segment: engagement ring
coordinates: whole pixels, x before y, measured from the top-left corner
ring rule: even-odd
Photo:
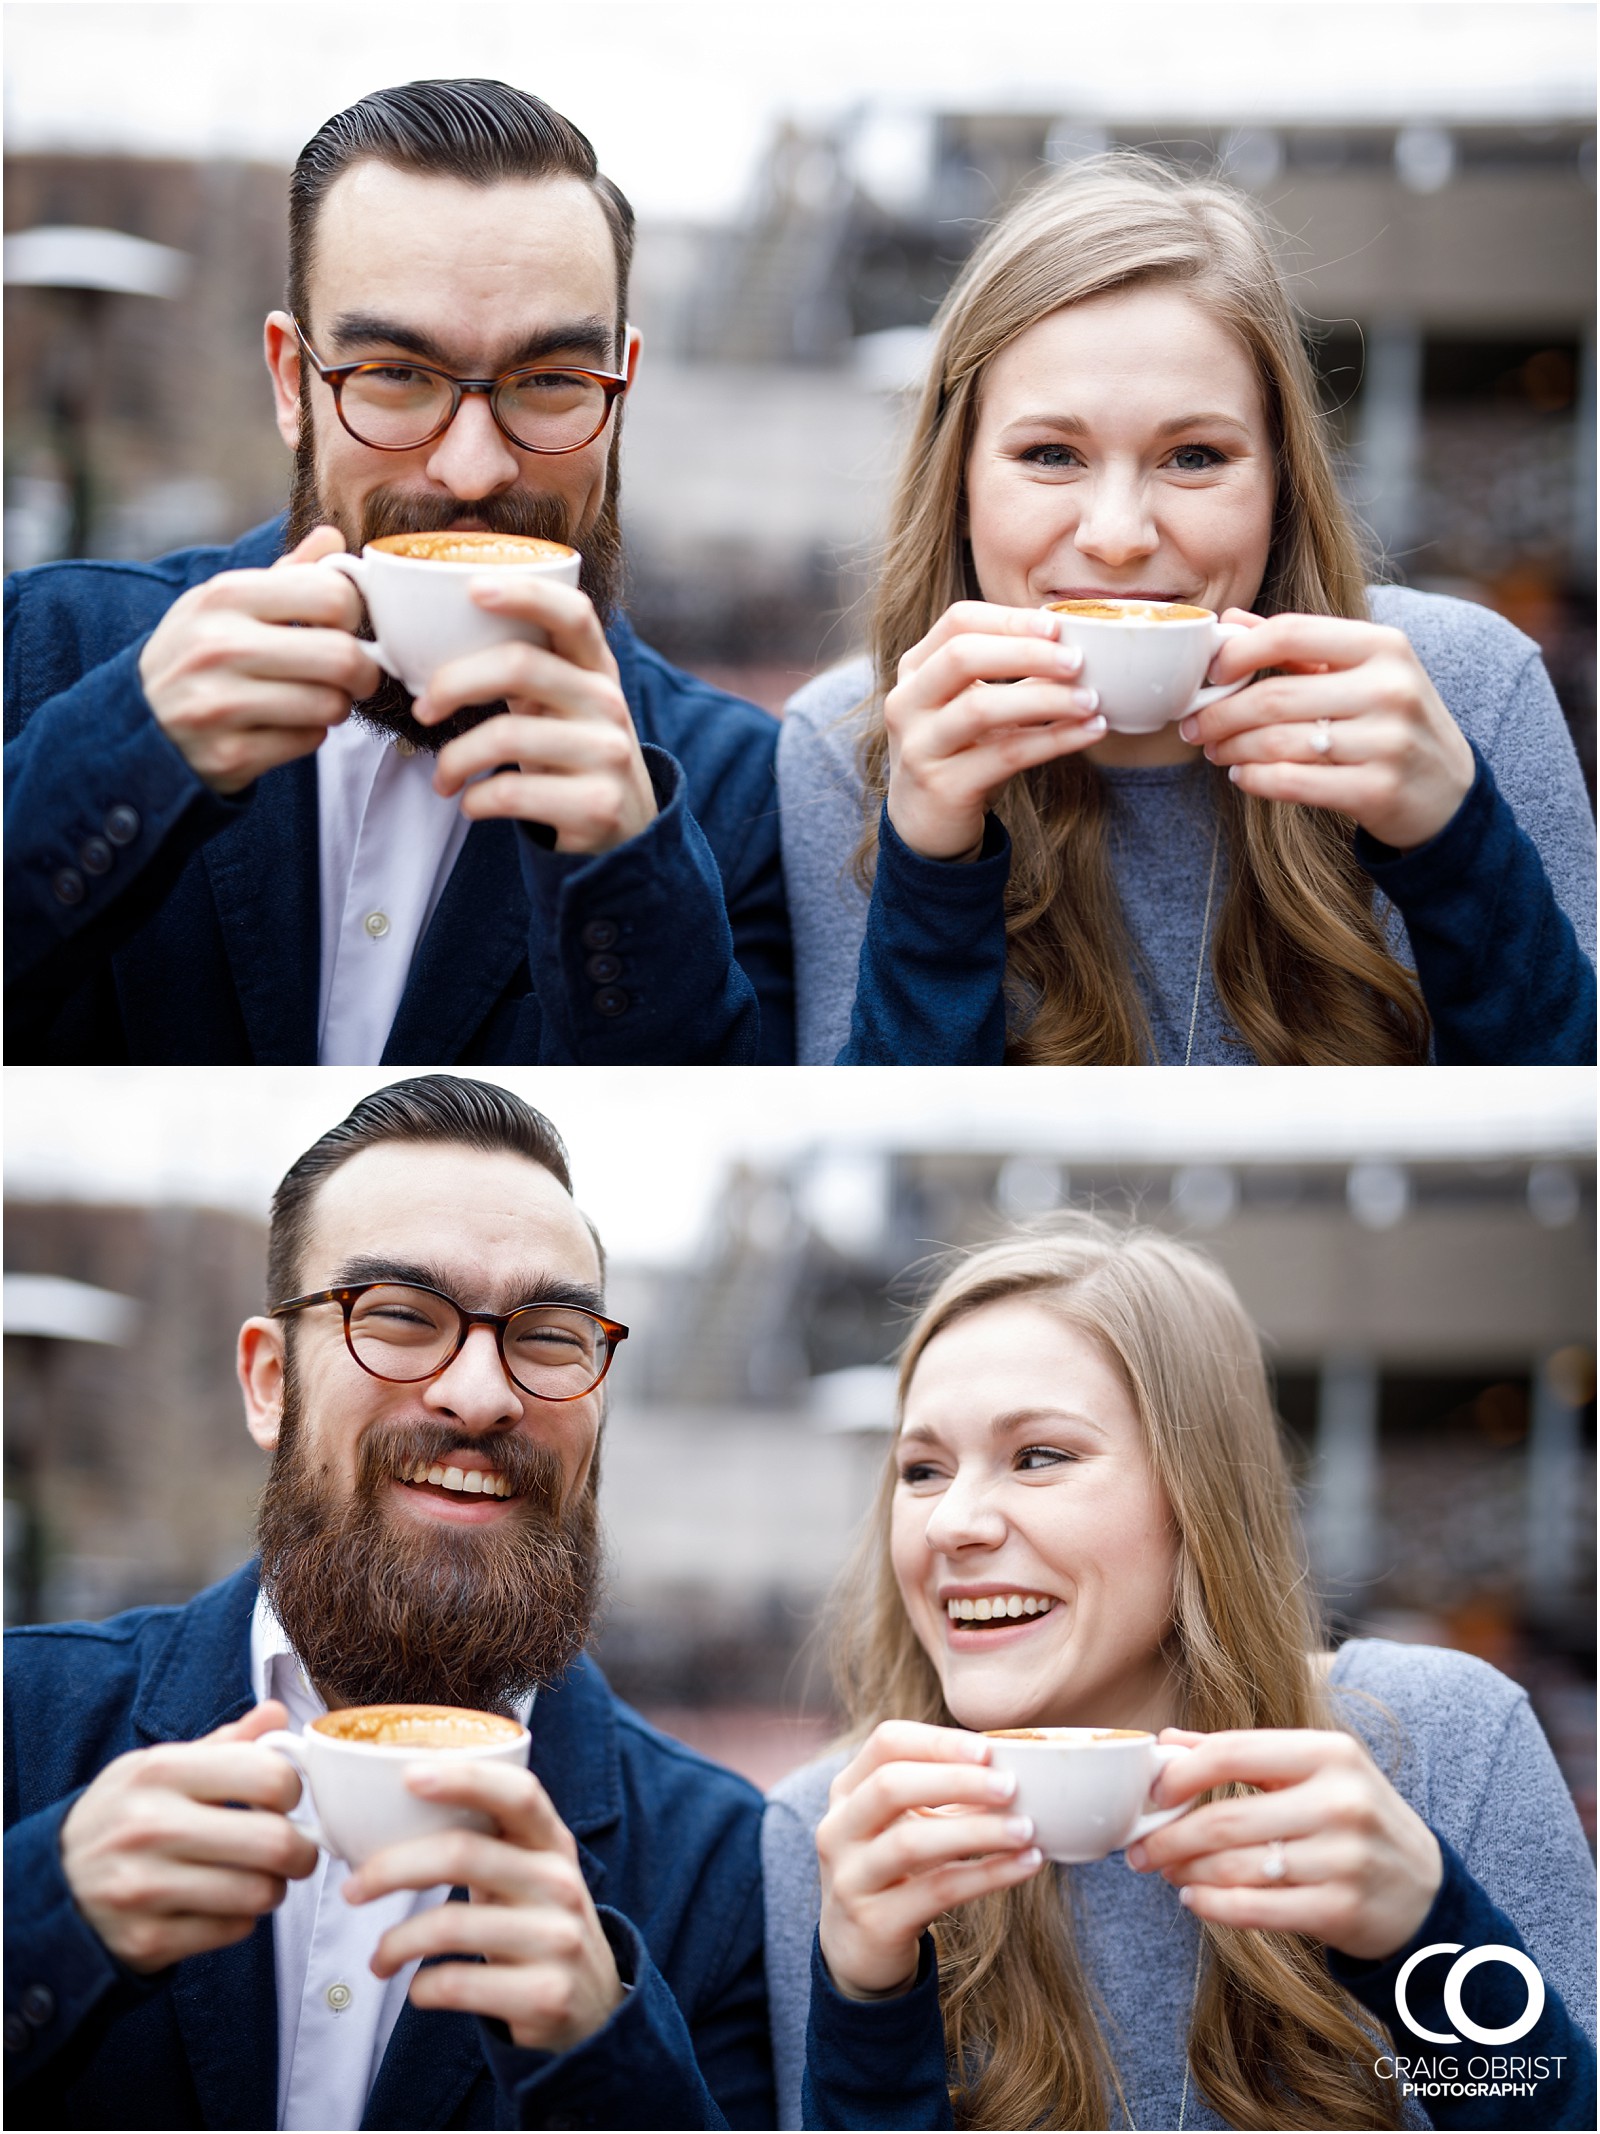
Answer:
[[[1284,1881],[1287,1873],[1284,1842],[1275,1838],[1268,1843],[1262,1870],[1263,1881],[1274,1884]]]
[[[1331,741],[1330,720],[1326,717],[1317,719],[1314,723],[1311,738],[1311,746],[1315,754],[1320,757],[1326,757],[1331,749]]]

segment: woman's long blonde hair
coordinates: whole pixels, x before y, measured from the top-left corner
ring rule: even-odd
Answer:
[[[1224,1275],[1202,1255],[1157,1233],[1074,1215],[1056,1218],[963,1257],[934,1290],[908,1334],[900,1364],[900,1404],[929,1342],[960,1318],[999,1301],[1028,1297],[1094,1341],[1125,1380],[1145,1435],[1147,1456],[1169,1504],[1178,1554],[1167,1652],[1176,1725],[1197,1729],[1336,1726],[1325,1680],[1309,1658],[1323,1643],[1308,1582],[1287,1467],[1256,1332]],[[1126,2106],[1072,1929],[1075,1871],[1068,1868],[948,1913],[935,1924],[950,2087],[958,2125],[987,2128],[1093,2128],[1109,2124],[1108,2090]],[[1393,2127],[1402,2123],[1396,2092],[1374,2072],[1384,2039],[1328,1975],[1321,1945],[1301,1937],[1200,1925],[1205,1949],[1187,2045],[1193,2078],[1228,2124],[1241,2128]],[[953,1725],[934,1665],[915,1635],[892,1570],[888,1541],[897,1470],[892,1451],[874,1509],[840,1586],[832,1630],[834,1677],[855,1739],[890,1717]]]
[[[1179,175],[1152,158],[1122,151],[1053,178],[1009,210],[974,253],[940,308],[934,348],[895,491],[872,627],[874,705],[863,747],[864,823],[855,871],[869,883],[889,762],[881,707],[903,657],[954,601],[981,597],[966,539],[964,480],[987,366],[1001,350],[1047,314],[1109,291],[1156,283],[1178,285],[1243,342],[1260,379],[1278,479],[1270,552],[1257,609],[1366,617],[1362,553],[1335,481],[1312,372],[1263,212],[1243,193]],[[1249,797],[1218,771],[1213,776],[1228,873],[1210,961],[1220,1001],[1260,1062],[1272,1064],[1406,1064],[1426,1057],[1429,1021],[1413,976],[1389,955],[1348,821],[1329,812]],[[1012,778],[997,808],[1014,846],[1007,896],[1008,1058],[1021,1063],[1141,1064],[1155,1052],[1134,979],[1134,957],[1108,864],[1105,783],[1085,759],[1072,755]]]

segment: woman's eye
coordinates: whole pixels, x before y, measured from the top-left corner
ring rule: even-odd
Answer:
[[[914,1486],[919,1483],[934,1479],[937,1472],[930,1463],[913,1462],[901,1468],[899,1478],[902,1484]]]
[[[1032,1446],[1025,1449],[1018,1455],[1017,1466],[1020,1471],[1037,1471],[1072,1462],[1076,1456],[1059,1448]]]
[[[1199,444],[1189,444],[1177,447],[1170,456],[1171,464],[1180,471],[1191,472],[1201,472],[1224,463],[1224,455],[1213,447]]]
[[[1067,469],[1081,464],[1072,448],[1059,444],[1039,444],[1025,449],[1020,455],[1021,462],[1046,469]]]

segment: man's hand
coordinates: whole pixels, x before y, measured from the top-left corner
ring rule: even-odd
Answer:
[[[462,813],[475,820],[505,817],[546,825],[555,831],[557,850],[584,853],[606,852],[639,834],[657,815],[655,796],[613,657],[590,599],[578,590],[530,575],[505,573],[473,585],[473,600],[489,612],[513,614],[546,630],[549,649],[516,641],[463,657],[442,667],[413,708],[420,723],[435,723],[466,705],[505,701],[508,709],[442,748],[433,781],[443,795],[459,794]]]
[[[220,794],[236,794],[268,770],[316,750],[330,727],[348,716],[352,700],[372,694],[382,677],[369,651],[354,634],[364,613],[355,587],[338,572],[312,567],[320,557],[343,550],[343,537],[332,527],[318,527],[271,569],[224,572],[184,593],[161,619],[139,658],[140,682],[159,724],[198,777]]]
[[[416,2007],[462,2011],[503,2020],[518,2047],[568,2051],[601,2028],[624,1995],[615,1962],[580,1869],[575,1842],[532,1773],[479,1762],[457,1768],[419,1767],[407,1776],[411,1789],[430,1801],[471,1806],[494,1819],[496,1836],[458,1830],[396,1844],[370,1858],[343,1886],[347,1902],[362,1903],[396,1890],[465,1885],[472,1902],[450,1902],[412,1916],[383,1935],[370,1963],[374,1974],[386,1979],[412,1960],[450,1954],[483,1957],[484,1963],[443,1963],[417,1971],[408,1996]]]
[[[257,1736],[288,1723],[283,1705],[269,1702],[193,1743],[175,1742],[125,1754],[103,1769],[70,1810],[60,1831],[63,1869],[77,1907],[111,1953],[136,1973],[153,1974],[183,1958],[240,1941],[252,1931],[258,1917],[283,1902],[288,1881],[311,1873],[318,1849],[286,1816],[299,1797],[300,1779],[283,1756],[250,1745]],[[254,1814],[223,1803],[243,1803]]]

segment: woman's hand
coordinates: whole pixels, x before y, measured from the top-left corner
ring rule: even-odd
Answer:
[[[904,655],[884,708],[889,747],[888,816],[901,840],[923,857],[946,860],[974,857],[983,839],[985,816],[1006,784],[1016,773],[1097,742],[1106,732],[1095,692],[1072,685],[1083,664],[1080,652],[1057,642],[1059,618],[1048,612],[961,601],[947,610],[924,639]]]
[[[987,1768],[988,1745],[982,1738],[952,1729],[909,1722],[887,1722],[877,1727],[861,1750],[832,1783],[829,1808],[816,1833],[822,1885],[820,1940],[829,1971],[840,1992],[855,1999],[887,1997],[908,1989],[916,1977],[920,1937],[949,1908],[1024,1881],[1042,1864],[1031,1822],[1002,1812],[1015,1789],[1015,1778]],[[964,1803],[972,1812],[949,1815],[912,1813]]]
[[[1428,841],[1450,822],[1473,783],[1474,763],[1469,743],[1440,698],[1407,638],[1396,629],[1349,619],[1287,614],[1264,619],[1234,608],[1221,619],[1251,626],[1249,635],[1228,638],[1212,663],[1209,679],[1227,683],[1264,666],[1283,669],[1183,720],[1180,731],[1249,794],[1342,812],[1382,843],[1405,851]]]
[[[1171,1806],[1211,1788],[1242,1782],[1262,1789],[1257,1794],[1211,1801],[1127,1849],[1129,1867],[1163,1874],[1196,1917],[1226,1926],[1306,1935],[1360,1961],[1378,1961],[1404,1946],[1422,1925],[1442,1881],[1442,1857],[1434,1835],[1379,1771],[1363,1744],[1344,1732],[1300,1730],[1243,1730],[1204,1735],[1168,1728],[1159,1739],[1192,1748],[1194,1754],[1174,1759],[1159,1776],[1151,1796],[1158,1806]]]

